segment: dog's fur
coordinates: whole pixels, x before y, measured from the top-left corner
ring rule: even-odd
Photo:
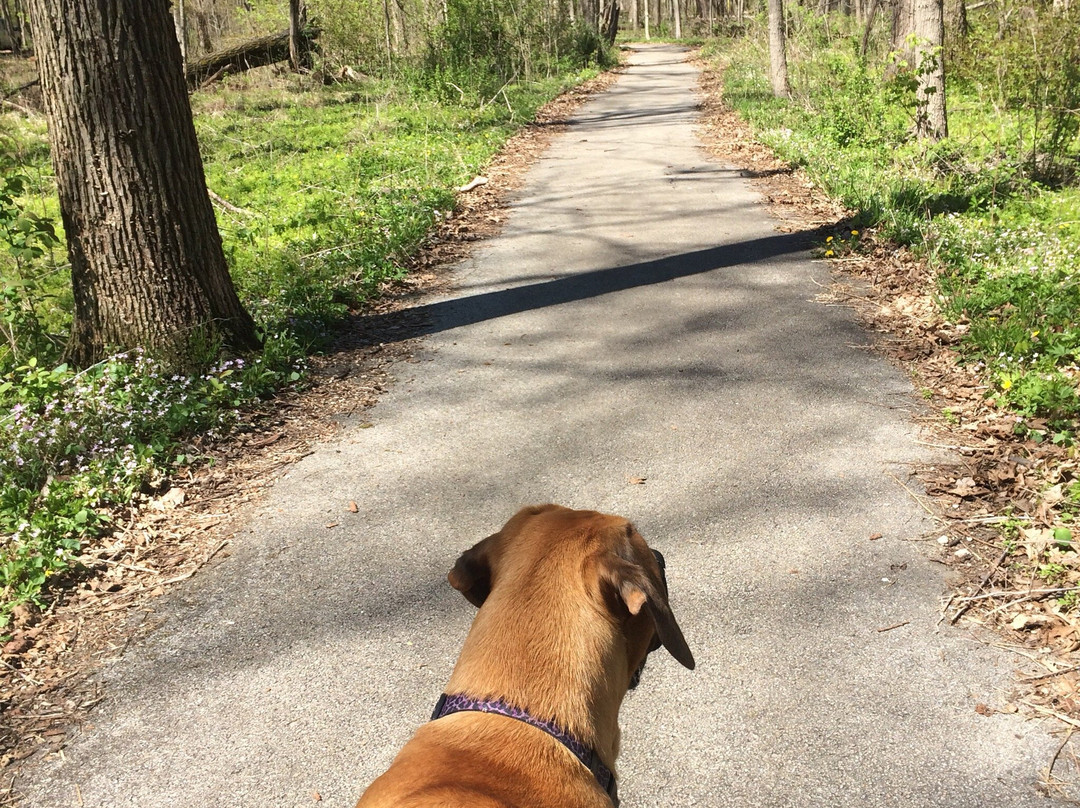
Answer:
[[[501,530],[463,553],[448,576],[449,582],[479,609],[445,692],[483,699],[499,699],[528,711],[534,717],[555,722],[591,748],[612,772],[619,747],[618,711],[634,673],[643,662],[656,637],[683,666],[694,668],[694,660],[671,610],[659,566],[643,539],[626,518],[547,505],[521,509]],[[428,808],[438,806],[480,808],[611,808],[611,801],[585,766],[555,739],[537,728],[505,716],[461,711],[423,725],[360,799],[357,808]]]

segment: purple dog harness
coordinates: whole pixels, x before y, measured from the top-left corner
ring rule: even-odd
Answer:
[[[535,718],[522,709],[507,704],[500,700],[477,700],[461,694],[453,695],[442,694],[431,717],[432,721],[457,712],[471,711],[497,714],[524,722],[543,731],[564,745],[584,766],[590,770],[603,790],[607,793],[614,806],[618,808],[617,784],[614,775],[599,758],[593,749],[588,747],[552,722]]]

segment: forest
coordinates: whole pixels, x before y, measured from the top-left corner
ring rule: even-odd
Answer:
[[[407,278],[410,257],[455,210],[455,191],[480,174],[508,137],[549,99],[617,64],[622,42],[668,40],[694,47],[723,77],[723,99],[770,149],[851,211],[849,218],[820,244],[821,257],[843,260],[884,244],[909,250],[932,268],[928,291],[953,334],[953,350],[983,383],[983,399],[1014,415],[1017,435],[1062,452],[1052,533],[1059,556],[1040,558],[1043,580],[1072,583],[1072,521],[1080,509],[1080,485],[1071,475],[1080,409],[1080,334],[1075,315],[1080,299],[1080,19],[1068,1],[862,0],[756,3],[736,0],[199,0],[100,3],[166,55],[117,78],[115,89],[160,85],[161,105],[134,116],[114,100],[73,95],[69,78],[108,54],[93,53],[93,38],[73,35],[93,14],[71,15],[66,32],[43,21],[59,18],[56,0],[0,0],[0,424],[0,634],[19,604],[46,609],[81,575],[112,521],[181,471],[207,461],[204,447],[239,423],[246,409],[308,380],[305,359],[325,349],[346,321]],[[80,131],[118,131],[115,164],[87,166]],[[158,198],[185,212],[150,239],[163,217],[129,213]],[[149,260],[139,244],[165,242],[183,233],[142,275],[131,268]],[[118,216],[132,228],[118,233],[100,225]],[[1002,526],[1019,537],[1021,521]]]

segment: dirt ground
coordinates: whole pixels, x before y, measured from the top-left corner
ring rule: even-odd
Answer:
[[[336,431],[342,418],[361,415],[393,381],[393,366],[411,360],[417,344],[370,328],[366,315],[402,310],[447,281],[441,268],[465,256],[473,243],[499,231],[509,193],[583,99],[615,82],[618,73],[609,73],[558,98],[542,110],[536,122],[514,136],[472,189],[459,193],[458,207],[415,259],[408,280],[389,288],[370,309],[356,313],[332,351],[312,359],[306,384],[251,412],[225,442],[194,447],[193,454],[212,459],[164,481],[116,519],[116,532],[83,558],[88,572],[43,615],[24,608],[17,614],[12,638],[0,651],[0,804],[17,802],[10,785],[20,764],[36,754],[57,750],[104,696],[94,674],[150,625],[152,600],[229,555],[230,538],[240,529],[250,504],[287,468]],[[1036,576],[1036,561],[1046,556],[1047,535],[1062,489],[1076,474],[1076,460],[1067,450],[1021,441],[1013,433],[1015,417],[994,408],[976,374],[958,363],[953,347],[966,324],[945,322],[932,304],[932,270],[908,252],[861,232],[856,251],[833,250],[834,284],[819,295],[826,304],[850,306],[877,337],[877,349],[904,367],[927,402],[920,419],[927,444],[949,451],[956,461],[912,470],[912,478],[896,480],[940,525],[924,544],[928,556],[948,567],[953,592],[942,602],[941,621],[973,625],[982,641],[1002,647],[1017,658],[1017,678],[1002,686],[1013,694],[1003,709],[1057,721],[1066,731],[1060,752],[1043,773],[1048,790],[1077,769],[1069,738],[1080,722],[1080,638],[1075,617],[1059,608],[1058,598],[1077,583],[1072,577],[1049,584]],[[701,138],[718,158],[742,170],[764,195],[787,232],[834,227],[836,244],[851,243],[849,213],[828,200],[802,173],[779,162],[723,104],[719,74],[707,69],[703,76]],[[1007,518],[1021,526],[1008,543],[1000,528]]]

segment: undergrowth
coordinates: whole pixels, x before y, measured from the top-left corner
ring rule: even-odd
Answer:
[[[969,38],[949,42],[946,61],[950,137],[937,143],[918,142],[913,135],[915,101],[912,75],[885,43],[885,22],[865,57],[860,52],[861,31],[844,15],[818,16],[798,6],[793,10],[789,58],[793,91],[791,100],[775,100],[768,85],[767,38],[759,27],[745,38],[712,41],[706,52],[725,65],[724,99],[752,125],[759,138],[854,212],[854,218],[820,245],[824,257],[860,252],[867,227],[924,257],[936,274],[932,290],[940,316],[960,338],[957,357],[982,381],[986,403],[1009,416],[1017,441],[1046,462],[1023,482],[1039,509],[1011,500],[1009,462],[1027,463],[1011,453],[1003,469],[986,471],[987,485],[1001,484],[990,506],[1002,513],[999,536],[1003,554],[997,580],[1036,581],[1063,588],[1053,609],[1076,612],[1080,602],[1075,586],[1080,577],[1075,541],[1080,495],[1076,469],[1080,394],[1080,152],[1080,17],[1054,14],[1048,7],[999,23],[996,13],[974,18]],[[945,419],[955,424],[957,415],[946,409]]]
[[[564,87],[596,74],[590,69],[538,81],[505,84],[496,98],[463,94],[450,104],[428,88],[376,79],[322,87],[290,76],[269,83],[250,74],[192,98],[209,188],[220,198],[219,223],[233,278],[265,341],[259,356],[221,359],[211,348],[184,373],[140,352],[121,353],[91,368],[77,369],[62,362],[72,294],[42,119],[6,112],[0,155],[0,359],[0,640],[15,605],[30,602],[44,609],[80,572],[80,558],[136,493],[160,490],[172,468],[199,461],[197,446],[228,429],[244,406],[302,379],[304,357],[323,346],[337,323],[405,271],[405,259],[421,245],[434,223],[454,207],[454,188],[474,176],[510,134]]]
[[[712,42],[706,52],[726,63],[724,97],[783,159],[803,168],[825,190],[855,212],[855,228],[874,226],[879,234],[924,254],[939,272],[938,300],[943,317],[968,326],[961,347],[962,360],[982,368],[992,397],[1021,416],[1017,430],[1028,430],[1034,439],[1074,444],[1080,415],[1080,324],[1075,316],[1080,307],[1080,190],[1076,183],[1080,166],[1080,118],[1076,114],[1080,79],[1080,19],[1042,14],[1002,32],[988,20],[976,19],[968,41],[953,44],[947,63],[950,138],[935,144],[918,142],[912,135],[915,105],[913,77],[883,43],[860,57],[860,32],[850,18],[832,14],[828,19],[796,7],[789,56],[793,93],[791,101],[773,99],[767,79],[767,40],[763,33]]]

